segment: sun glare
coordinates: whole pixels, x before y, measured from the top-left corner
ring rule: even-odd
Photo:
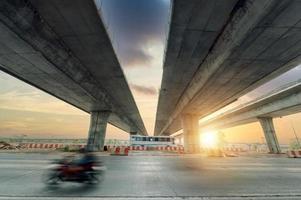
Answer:
[[[217,132],[211,131],[213,132],[205,132],[200,135],[200,138],[201,146],[207,148],[213,148],[217,147],[218,143],[218,137]]]

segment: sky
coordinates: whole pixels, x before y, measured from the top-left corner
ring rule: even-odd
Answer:
[[[154,129],[155,117],[158,99],[158,92],[161,84],[163,64],[163,58],[168,32],[168,26],[171,8],[169,0],[95,0],[96,5],[105,24],[114,48],[139,110],[148,132],[152,134]],[[42,138],[87,138],[89,123],[89,115],[82,111],[5,73],[0,71],[0,136],[16,137],[24,134],[29,137]],[[296,68],[240,98],[237,102],[219,112],[221,112],[238,105],[249,101],[284,84],[298,80],[301,74],[301,66]],[[259,123],[254,123],[223,130],[226,134],[226,138],[230,142],[261,142],[263,135]],[[281,143],[288,143],[293,136],[292,124],[301,137],[301,114],[296,114],[285,117],[275,119],[275,127]],[[128,139],[128,134],[119,129],[109,125],[107,129],[107,138]]]
[[[95,2],[99,10],[100,15],[105,23],[108,32],[114,48],[129,85],[145,125],[148,133],[153,134],[155,119],[155,114],[157,106],[158,96],[158,92],[161,84],[162,74],[163,58],[165,46],[165,42],[168,34],[168,24],[170,17],[170,13],[171,9],[169,0],[118,0],[99,0]]]

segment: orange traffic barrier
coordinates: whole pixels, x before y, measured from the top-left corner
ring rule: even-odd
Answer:
[[[301,150],[291,150],[287,151],[287,156],[290,158],[301,158]]]
[[[24,144],[23,147],[26,148],[36,148],[45,149],[49,148],[53,149],[62,148],[66,145],[64,144],[56,144],[52,143],[50,144],[38,143],[40,144],[36,143],[26,143],[28,144]],[[83,146],[85,145],[81,145],[79,146]]]
[[[118,146],[114,148],[113,152],[111,152],[111,155],[126,156],[128,156],[129,151],[129,147],[122,147]]]

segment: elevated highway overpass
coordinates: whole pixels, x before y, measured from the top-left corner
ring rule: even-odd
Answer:
[[[238,107],[225,112],[199,124],[200,128],[205,130],[212,129],[216,129],[227,128],[243,124],[259,121],[263,129],[264,133],[270,152],[279,154],[280,150],[277,138],[272,119],[276,117],[281,117],[283,116],[297,113],[301,111],[301,82],[279,90],[278,91],[260,98]]]
[[[218,1],[174,0],[170,24],[170,29],[165,56],[162,85],[160,92],[156,118],[155,135],[169,135],[183,128],[184,132],[185,148],[188,152],[194,152],[198,145],[198,120],[229,104],[248,92],[299,64],[301,60],[301,13],[297,10],[301,9],[301,1],[295,0],[278,1],[274,0],[240,0]]]
[[[99,11],[92,0],[53,0],[49,1],[39,0],[2,0],[0,4],[0,70],[8,73],[82,110],[91,114],[88,145],[99,150],[103,145],[107,122],[129,133],[147,135],[146,130],[115,53],[105,27],[101,19]]]

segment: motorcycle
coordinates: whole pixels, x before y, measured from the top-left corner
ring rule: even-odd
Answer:
[[[79,165],[79,164],[74,163],[71,161],[66,161],[66,159],[61,159],[63,160],[58,160],[53,162],[53,166],[50,167],[47,172],[44,176],[44,182],[46,182],[46,184],[52,185],[56,185],[60,183],[61,182],[76,182],[81,183],[96,184],[100,182],[103,176],[105,168],[101,163],[97,162],[91,162]]]

